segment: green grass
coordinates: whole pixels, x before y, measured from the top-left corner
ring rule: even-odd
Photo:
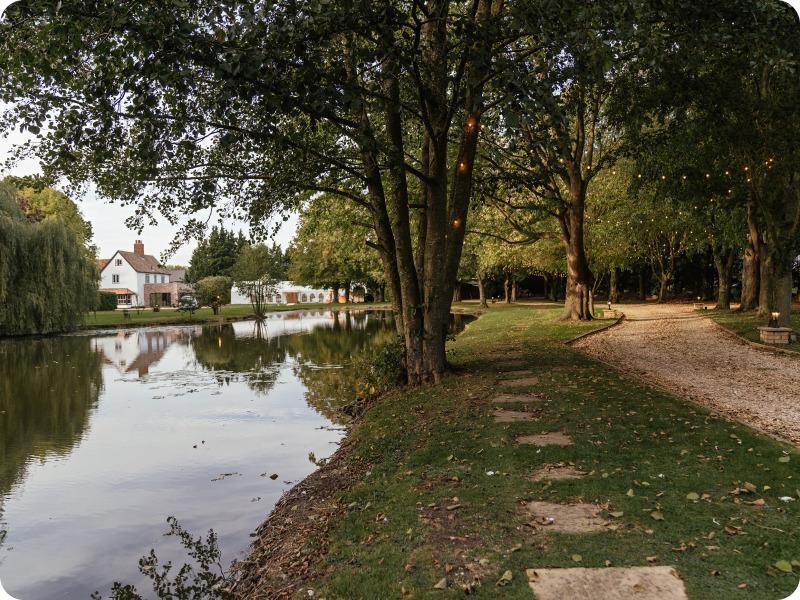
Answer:
[[[200,322],[217,321],[220,317],[224,319],[242,319],[255,316],[250,305],[227,305],[222,308],[220,315],[215,316],[210,308],[202,308],[195,311],[192,317],[173,308],[163,308],[156,313],[150,308],[138,310],[134,309],[129,310],[130,319],[124,319],[123,310],[107,311],[102,311],[87,313],[84,323],[84,328],[90,328],[123,325],[147,325],[196,323]],[[359,307],[364,307],[368,305],[307,303],[293,305],[279,304],[269,305],[268,312],[277,312],[297,310],[337,309]]]
[[[347,460],[368,472],[341,498],[349,510],[328,532],[329,551],[319,566],[321,577],[307,586],[326,599],[423,598],[463,598],[453,579],[463,564],[489,559],[477,598],[532,599],[524,569],[536,567],[575,567],[674,565],[684,581],[690,598],[699,600],[785,598],[797,585],[800,561],[790,575],[772,567],[778,560],[800,560],[800,455],[795,449],[714,415],[690,402],[636,382],[562,345],[563,341],[599,325],[557,322],[558,309],[494,306],[452,343],[451,359],[458,370],[438,385],[394,392],[373,407],[349,436],[355,443]],[[612,520],[618,529],[581,535],[529,532],[518,504],[531,498],[557,502],[593,501],[625,514]],[[497,365],[504,357],[521,356],[540,379],[535,391],[547,394],[538,422],[498,424],[490,417],[492,406],[488,399],[496,392]],[[581,480],[533,482],[525,478],[540,464],[568,461],[590,473]],[[561,429],[573,437],[572,447],[515,446],[514,435]],[[495,583],[508,568],[514,576],[509,585],[501,588]],[[755,486],[755,493],[732,493],[746,482]],[[432,589],[443,576],[448,578],[447,590]],[[689,493],[710,495],[702,501],[686,499]],[[763,498],[762,508],[744,503]],[[793,496],[795,502],[781,502],[780,496]],[[664,520],[650,517],[657,510]]]
[[[755,312],[742,313],[738,312],[718,310],[709,311],[709,315],[713,320],[727,329],[751,341],[760,342],[758,327],[768,325],[768,317],[758,317]],[[792,315],[792,325],[795,330],[800,330],[800,313],[794,312]],[[800,352],[800,344],[796,343],[779,347]]]

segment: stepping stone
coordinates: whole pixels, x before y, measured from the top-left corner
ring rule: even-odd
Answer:
[[[534,402],[539,402],[546,398],[543,394],[512,394],[504,393],[496,396],[491,399],[491,402],[497,404],[517,403]]]
[[[667,566],[652,566],[654,567],[571,568],[527,569],[526,573],[530,586],[537,600],[650,600],[688,600],[683,583],[674,568]]]
[[[527,478],[533,481],[554,480],[579,479],[587,473],[582,471],[571,465],[567,465],[563,463],[557,464],[546,464],[537,469]]]
[[[495,409],[493,414],[495,422],[502,423],[525,422],[536,421],[537,417],[531,412],[499,409]]]
[[[529,501],[524,506],[524,510],[531,519],[531,524],[535,529],[556,531],[563,533],[586,533],[604,530],[609,523],[600,516],[601,506],[591,503],[561,504],[539,501]]]
[[[523,367],[527,365],[526,361],[519,359],[500,361],[497,366],[501,368],[508,369],[512,369],[520,367]]]
[[[569,436],[561,432],[550,432],[548,433],[523,435],[516,438],[516,442],[520,444],[527,444],[539,446],[557,445],[562,447],[572,445],[572,441]]]
[[[498,382],[500,386],[505,387],[517,387],[534,386],[539,384],[539,380],[538,377],[525,377],[527,378],[514,379],[502,380]]]
[[[518,370],[500,371],[500,374],[504,376],[516,377],[520,377],[529,376],[533,374],[533,370],[524,369],[526,370]]]

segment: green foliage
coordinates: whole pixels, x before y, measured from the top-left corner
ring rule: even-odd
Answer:
[[[323,195],[310,201],[301,216],[297,233],[288,252],[290,262],[289,277],[296,282],[319,287],[333,287],[352,282],[366,284],[369,289],[383,284],[384,276],[377,251],[367,245],[371,237],[369,227],[361,224],[368,222],[369,214],[364,208],[344,203],[330,195]]]
[[[64,194],[51,188],[19,187],[17,191],[17,201],[28,220],[38,222],[48,217],[52,217],[62,220],[66,228],[83,244],[89,244],[93,235],[91,223],[85,220],[75,203]]]
[[[230,277],[222,276],[210,276],[197,281],[195,285],[195,297],[199,306],[210,306],[216,315],[221,305],[230,304],[231,296],[232,281]]]
[[[186,275],[188,281],[197,282],[206,277],[213,276],[229,276],[240,251],[246,246],[247,242],[241,232],[237,234],[222,227],[214,226],[211,230],[210,234],[199,242],[192,255],[189,268]]]
[[[235,264],[231,270],[231,275],[238,291],[249,297],[255,313],[257,317],[263,317],[270,299],[274,295],[279,278],[285,271],[284,254],[277,244],[270,248],[262,244],[245,246],[240,252]]]
[[[29,222],[17,204],[14,189],[7,185],[0,185],[0,335],[40,334],[69,331],[77,327],[84,315],[95,303],[97,296],[97,274],[94,258],[76,235],[56,216],[46,217],[38,222]]]
[[[101,311],[114,310],[117,308],[117,297],[115,293],[109,292],[104,292],[100,291],[98,294],[98,298],[95,310]]]
[[[370,398],[400,386],[406,380],[405,349],[404,339],[398,337],[366,350],[353,360],[354,372],[359,374],[359,380],[356,385],[358,397],[362,399]]]
[[[229,590],[232,582],[221,562],[221,555],[216,534],[213,529],[208,531],[205,540],[201,537],[195,538],[181,526],[175,517],[171,516],[167,520],[170,528],[164,535],[177,537],[194,565],[185,563],[172,575],[173,567],[171,562],[160,564],[156,554],[153,549],[139,560],[139,569],[142,574],[151,580],[153,592],[156,598],[163,600],[231,600],[235,597]],[[133,585],[114,582],[109,600],[143,600],[144,598]],[[91,595],[92,600],[102,600],[102,596],[98,591]]]

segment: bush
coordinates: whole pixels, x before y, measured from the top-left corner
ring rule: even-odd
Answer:
[[[195,285],[195,298],[200,306],[208,306],[212,308],[214,314],[218,314],[221,306],[226,304],[230,304],[232,282],[231,278],[223,276],[211,276],[199,280]]]
[[[367,399],[373,397],[397,387],[406,382],[407,376],[405,361],[405,346],[403,338],[396,337],[390,341],[378,345],[354,359],[354,368],[356,373],[364,373],[357,385],[357,393],[360,399]]]
[[[102,291],[98,293],[97,306],[97,310],[102,311],[116,310],[117,306],[117,295],[111,292],[102,292]]]

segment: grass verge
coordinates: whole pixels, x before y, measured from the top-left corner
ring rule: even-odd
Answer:
[[[295,596],[332,599],[460,598],[469,583],[476,598],[532,599],[525,575],[525,568],[672,565],[678,570],[691,599],[716,600],[740,597],[776,600],[796,589],[800,569],[800,455],[797,450],[723,419],[690,402],[637,383],[563,345],[563,341],[599,325],[557,322],[558,309],[492,307],[452,343],[451,360],[458,370],[438,385],[391,393],[369,410],[348,437],[345,456],[336,460],[336,472],[350,472],[346,489],[334,491],[341,508],[319,535],[313,535],[315,516],[303,494],[280,518],[303,535],[305,550],[313,559],[304,563],[303,552],[293,553],[284,570],[285,581],[293,581],[295,565],[305,564],[304,581],[291,589]],[[611,526],[594,534],[563,534],[531,530],[519,504],[535,499],[558,503],[591,502],[600,503]],[[546,399],[534,405],[536,422],[494,423],[490,399],[497,391],[499,365],[513,358],[540,379],[536,386],[516,390],[543,393]],[[571,463],[588,474],[581,479],[535,482],[526,478],[539,466],[560,462]],[[517,434],[564,430],[575,442],[567,447],[518,446],[513,440]],[[266,550],[252,562],[269,565],[273,557]],[[499,581],[510,570],[511,580]],[[314,476],[325,478],[325,468]]]
[[[720,325],[738,335],[756,343],[760,343],[758,327],[768,325],[768,317],[758,317],[755,312],[751,312],[743,313],[731,311],[717,310],[708,311],[711,318]],[[800,313],[792,313],[792,327],[796,330],[800,331]],[[800,343],[796,343],[778,347],[782,349],[800,352]]]

